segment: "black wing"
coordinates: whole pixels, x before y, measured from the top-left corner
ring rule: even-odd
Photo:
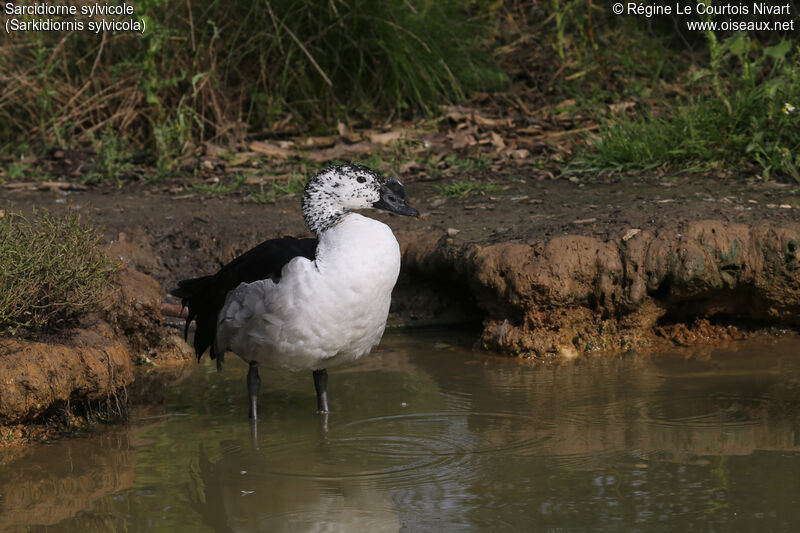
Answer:
[[[217,317],[224,304],[228,292],[234,289],[242,283],[248,283],[269,278],[277,283],[280,279],[282,269],[292,259],[299,256],[314,260],[318,241],[313,238],[297,239],[290,236],[263,242],[230,262],[213,275],[179,281],[177,288],[169,293],[182,299],[182,303],[188,310],[184,335],[188,337],[189,326],[194,319],[197,325],[194,341],[196,355],[199,359],[207,348],[211,347],[211,358],[215,359],[219,354],[215,353],[214,343],[216,336]]]

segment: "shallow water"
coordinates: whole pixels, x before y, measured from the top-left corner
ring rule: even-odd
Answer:
[[[656,356],[598,357],[559,364],[526,365],[462,349],[454,333],[388,334],[379,351],[357,365],[329,370],[331,413],[327,420],[316,415],[312,375],[262,372],[261,416],[255,436],[246,417],[245,365],[232,356],[221,375],[208,362],[158,379],[140,380],[147,402],[135,408],[129,427],[112,427],[87,437],[42,446],[0,470],[0,529],[11,531],[355,531],[359,533],[386,531],[788,531],[800,529],[800,345],[796,339],[734,344],[725,349],[678,352]]]

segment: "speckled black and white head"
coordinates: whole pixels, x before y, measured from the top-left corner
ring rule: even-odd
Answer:
[[[418,211],[407,204],[405,188],[400,181],[394,178],[385,178],[375,171],[362,165],[346,164],[328,168],[315,175],[306,186],[302,200],[302,212],[309,229],[317,235],[336,224],[344,215],[354,210],[369,208],[375,208],[407,216],[418,216]]]

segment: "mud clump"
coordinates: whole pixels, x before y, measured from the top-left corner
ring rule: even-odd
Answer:
[[[62,406],[71,400],[95,401],[111,397],[133,380],[130,352],[123,339],[117,337],[110,326],[101,320],[97,320],[73,331],[59,342],[23,341],[5,338],[0,344],[0,381],[2,388],[0,395],[0,420],[4,423],[18,423],[32,419],[56,406]]]
[[[188,356],[181,343],[176,341],[173,333],[162,325],[161,308],[162,289],[156,281],[142,273],[122,267],[117,273],[101,310],[83,317],[78,324],[67,330],[35,339],[7,336],[0,338],[0,425],[6,426],[30,422],[44,415],[75,404],[111,403],[118,412],[124,403],[125,389],[134,379],[133,366],[144,357],[163,361],[186,360]]]
[[[470,292],[485,318],[481,340],[483,347],[525,357],[572,356],[582,352],[633,350],[668,340],[678,344],[690,344],[707,340],[740,337],[743,333],[729,324],[733,321],[800,326],[800,225],[755,226],[717,221],[693,221],[647,232],[624,227],[617,238],[602,240],[588,236],[563,236],[527,244],[515,243],[455,245],[449,237],[422,233],[401,235],[405,267],[423,274],[460,282]]]
[[[712,324],[708,319],[697,319],[694,323],[690,324],[679,323],[665,326],[659,326],[653,329],[655,334],[668,340],[679,346],[691,346],[701,344],[717,344],[729,340],[741,340],[747,335],[734,325],[716,324]]]

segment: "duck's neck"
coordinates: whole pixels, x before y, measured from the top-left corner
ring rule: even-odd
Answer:
[[[304,192],[302,200],[302,213],[305,221],[308,227],[314,234],[318,236],[323,232],[339,223],[341,220],[349,211],[342,206],[338,198],[313,181],[309,183]]]

